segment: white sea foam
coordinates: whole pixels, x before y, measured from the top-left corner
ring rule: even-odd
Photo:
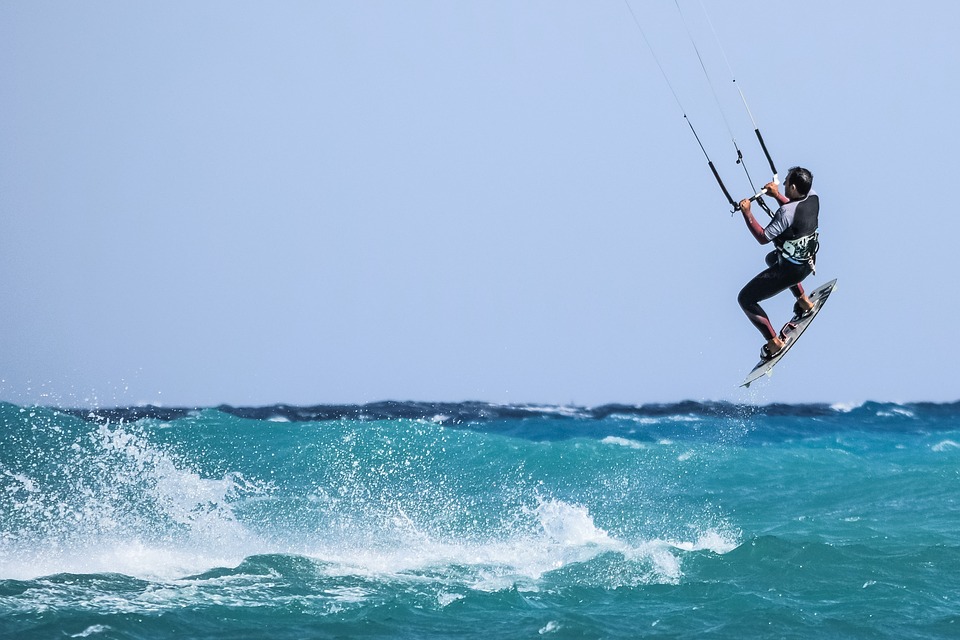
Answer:
[[[594,524],[593,518],[585,507],[574,505],[558,500],[541,501],[536,510],[540,523],[548,537],[555,542],[565,545],[582,545],[589,544],[610,545],[612,541],[608,533]]]
[[[849,413],[861,407],[865,404],[863,401],[855,402],[857,401],[851,401],[847,402],[840,402],[832,404],[830,407],[832,410],[843,413]]]
[[[29,563],[18,566],[12,563],[3,569],[5,573],[18,574],[24,579],[60,573],[85,574],[118,573],[146,580],[169,581],[217,567],[234,566],[242,562],[245,556],[243,552],[230,553],[228,549],[222,549],[222,554],[213,554],[209,548],[191,551],[178,549],[172,546],[150,545],[137,541],[127,541],[103,539],[86,548],[79,546],[66,550],[48,552],[32,559]]]
[[[333,577],[354,576],[377,580],[427,582],[439,582],[487,592],[515,589],[522,591],[538,591],[541,581],[551,572],[582,567],[590,575],[589,562],[608,554],[621,557],[626,566],[612,583],[606,570],[600,579],[607,585],[660,583],[677,584],[682,578],[683,554],[690,552],[727,553],[739,544],[737,535],[727,531],[707,528],[691,540],[651,540],[634,542],[616,538],[608,531],[597,525],[586,507],[554,499],[540,501],[530,514],[536,518],[537,528],[521,530],[503,539],[453,541],[431,537],[426,527],[408,528],[411,538],[406,542],[383,545],[355,540],[338,544],[317,545],[306,555],[318,561],[318,570]]]
[[[539,630],[539,635],[543,635],[554,632],[560,630],[561,626],[557,621],[549,621],[546,625]]]
[[[335,600],[342,603],[351,604],[363,602],[371,595],[371,591],[360,587],[337,587],[324,591],[328,595],[333,596]]]
[[[710,529],[699,534],[696,540],[692,542],[671,542],[667,543],[677,548],[686,551],[709,551],[721,555],[730,552],[739,546],[740,542],[740,534],[729,531],[722,531],[714,529]]]
[[[654,425],[660,423],[662,419],[646,416],[627,414],[612,413],[609,417],[620,421],[628,421],[643,425]]]
[[[441,608],[444,608],[452,603],[462,599],[466,596],[456,593],[449,593],[445,591],[440,591],[437,596],[437,601]]]
[[[901,417],[916,418],[915,413],[902,407],[894,407],[886,411],[877,411],[877,417]]]
[[[636,449],[641,449],[647,446],[643,443],[635,440],[614,436],[607,436],[601,440],[601,443],[606,444],[619,446]]]
[[[89,637],[93,635],[102,633],[110,630],[110,627],[105,625],[92,625],[83,631],[79,633],[73,634],[69,637],[76,638],[84,638]]]
[[[691,540],[626,541],[597,525],[586,506],[545,498],[529,511],[532,521],[488,539],[455,539],[432,532],[430,527],[403,513],[385,522],[393,533],[378,537],[375,527],[367,527],[370,538],[351,536],[339,539],[327,533],[307,544],[256,539],[231,519],[222,524],[219,540],[207,535],[187,539],[185,544],[99,538],[87,547],[80,545],[30,558],[20,558],[19,567],[3,560],[3,577],[28,578],[56,573],[120,573],[168,585],[217,567],[235,567],[251,555],[279,553],[307,556],[317,561],[316,572],[333,577],[356,576],[377,581],[395,581],[440,584],[447,595],[437,595],[441,607],[462,597],[449,590],[461,588],[490,592],[506,590],[538,591],[542,580],[550,572],[588,567],[591,561],[609,553],[627,564],[612,583],[604,571],[603,584],[678,583],[682,577],[683,554],[689,552],[725,553],[736,546],[735,536],[709,528]],[[343,591],[331,595],[340,606],[365,600],[367,592]],[[164,593],[152,592],[161,601]]]
[[[937,452],[942,452],[947,450],[956,448],[960,448],[960,443],[947,439],[949,440],[944,440],[931,447],[932,451]]]

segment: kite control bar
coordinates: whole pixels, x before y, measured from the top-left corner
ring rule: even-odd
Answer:
[[[770,217],[771,219],[775,216],[766,203],[762,198],[763,195],[767,195],[763,189],[748,199],[752,202],[756,201],[761,207]],[[775,174],[773,183],[779,184],[778,178]],[[740,209],[739,203],[734,207],[734,212]]]
[[[708,165],[712,172],[719,186],[732,208],[732,213],[739,211],[740,207],[739,203],[735,201],[728,191],[712,161],[708,161]],[[766,194],[764,189],[762,189],[748,199],[752,202],[756,201],[771,218],[775,217],[773,213],[762,198]],[[777,174],[774,174],[772,183],[779,185],[779,180]]]

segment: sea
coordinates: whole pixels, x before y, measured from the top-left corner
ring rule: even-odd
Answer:
[[[748,405],[693,401],[650,405],[562,406],[397,402],[334,406],[65,408],[0,404],[0,639],[91,639],[559,638],[960,638],[960,403]]]

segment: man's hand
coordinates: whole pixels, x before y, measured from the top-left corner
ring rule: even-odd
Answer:
[[[773,197],[782,205],[787,203],[790,201],[789,197],[780,194],[779,192],[778,185],[774,182],[770,182],[764,186],[764,190],[768,195]]]
[[[752,204],[750,198],[746,198],[741,200],[739,204],[739,208],[745,217],[751,215],[751,208]]]

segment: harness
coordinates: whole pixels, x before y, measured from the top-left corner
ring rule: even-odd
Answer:
[[[809,264],[815,275],[815,267],[816,255],[819,248],[818,231],[814,231],[812,234],[791,240],[786,240],[778,247],[781,257],[794,264]]]

